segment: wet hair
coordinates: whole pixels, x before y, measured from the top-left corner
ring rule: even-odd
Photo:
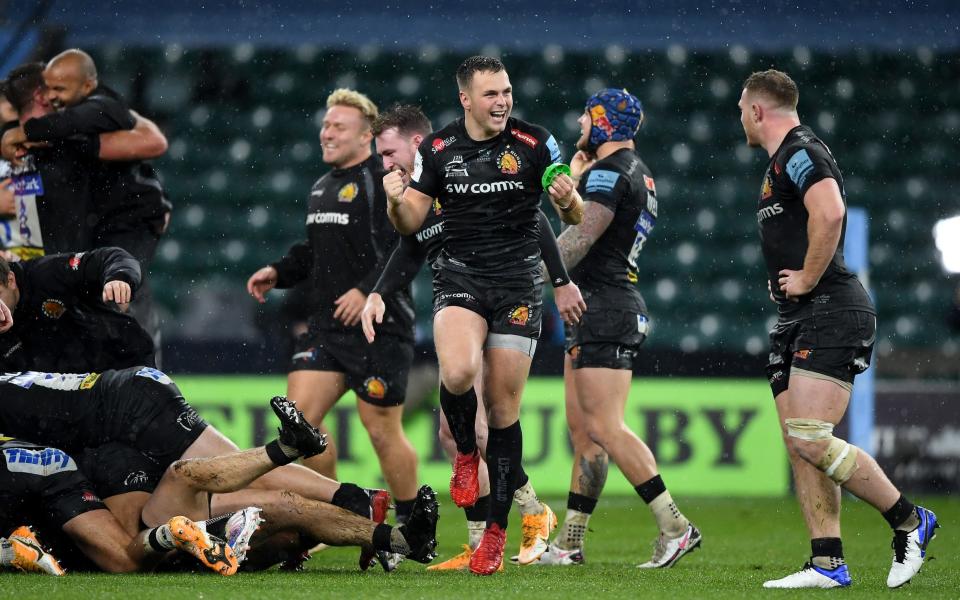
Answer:
[[[432,131],[432,126],[430,121],[419,106],[395,104],[388,110],[377,117],[373,123],[372,130],[374,136],[378,136],[387,130],[393,128],[397,129],[398,133],[406,137],[411,137],[418,134],[424,136],[429,135]]]
[[[37,89],[42,88],[44,84],[43,73],[45,67],[44,63],[35,62],[22,65],[12,70],[3,85],[3,94],[17,113],[22,113],[33,102],[33,96]]]
[[[498,58],[483,56],[473,56],[466,59],[458,68],[456,74],[456,78],[459,89],[463,90],[469,87],[472,81],[474,74],[478,72],[486,72],[497,73],[506,70],[504,65]]]
[[[796,111],[799,97],[799,92],[796,83],[785,73],[778,70],[772,69],[753,73],[746,79],[743,86],[749,93],[761,95],[774,102],[778,108]]]
[[[340,88],[335,90],[328,96],[326,104],[327,108],[331,108],[335,106],[345,106],[355,108],[361,112],[367,126],[371,126],[374,121],[378,116],[378,109],[374,102],[367,96],[355,90],[344,88]]]

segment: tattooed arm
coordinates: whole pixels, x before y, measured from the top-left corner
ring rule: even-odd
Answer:
[[[584,258],[598,238],[602,235],[614,218],[614,212],[607,207],[597,202],[591,201],[585,201],[583,209],[583,217],[580,224],[566,228],[557,239],[564,264],[568,269],[572,269]]]

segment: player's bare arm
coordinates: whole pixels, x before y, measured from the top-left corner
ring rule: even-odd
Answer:
[[[547,190],[552,202],[557,209],[562,222],[572,225],[579,225],[583,218],[583,202],[576,188],[576,183],[569,175],[563,174],[557,176]]]
[[[166,138],[154,122],[135,113],[131,113],[136,117],[136,124],[132,130],[117,131],[100,134],[100,146],[99,159],[109,161],[149,160],[163,155],[166,151],[168,146]]]
[[[608,208],[596,202],[583,202],[583,217],[581,223],[567,229],[557,238],[564,264],[570,269],[574,268],[586,255],[592,246],[606,230],[614,218],[614,213]]]
[[[432,198],[408,186],[398,198],[391,197],[388,192],[388,217],[398,232],[402,235],[409,235],[415,233],[422,225],[433,202]]]
[[[374,323],[382,324],[386,306],[380,293],[372,292],[367,296],[366,302],[361,314],[361,323],[363,331],[368,343],[373,343],[376,337]]]
[[[272,266],[267,266],[258,270],[248,279],[247,286],[248,293],[256,299],[260,303],[266,303],[265,294],[276,286],[278,275],[276,269]]]
[[[779,286],[789,299],[793,299],[808,293],[816,286],[836,252],[842,232],[845,210],[839,187],[834,179],[828,178],[820,181],[810,187],[804,197],[804,204],[809,215],[807,230],[809,245],[805,256],[803,269],[799,271],[784,269],[779,272]]]

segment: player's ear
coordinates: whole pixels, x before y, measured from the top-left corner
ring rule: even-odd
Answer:
[[[411,142],[415,148],[419,148],[424,138],[424,136],[420,134],[416,134],[411,138]]]
[[[465,110],[469,111],[471,107],[470,99],[466,92],[460,89],[459,93],[459,97],[461,104]]]

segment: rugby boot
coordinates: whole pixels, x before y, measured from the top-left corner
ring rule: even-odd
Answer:
[[[478,473],[480,458],[479,450],[475,450],[472,454],[457,453],[453,467],[453,471],[450,481],[450,494],[455,504],[461,508],[471,507],[477,502],[480,492],[479,477]]]
[[[770,589],[790,589],[813,588],[827,589],[831,588],[848,587],[853,584],[846,563],[834,569],[827,569],[816,566],[808,562],[797,572],[777,580],[771,580],[764,582],[763,587]]]
[[[493,523],[485,529],[480,543],[470,559],[469,567],[471,572],[478,575],[490,575],[501,570],[507,536],[506,530],[502,529],[498,523]]]
[[[936,536],[936,530],[939,526],[936,515],[930,510],[917,506],[915,510],[920,523],[913,531],[908,532],[899,530],[895,531],[892,545],[894,556],[887,580],[888,587],[893,588],[899,587],[910,581],[920,570],[923,564],[927,547]]]
[[[34,532],[27,526],[20,526],[12,532],[8,539],[0,542],[11,549],[14,554],[10,564],[21,571],[43,573],[55,576],[65,575],[65,571],[54,556],[43,549]]]
[[[662,532],[654,544],[654,550],[652,558],[648,561],[639,565],[638,568],[670,568],[685,555],[700,546],[702,537],[698,529],[691,522],[682,535],[672,538],[667,538]]]
[[[386,490],[378,489],[365,489],[370,498],[370,505],[369,518],[378,524],[385,522],[390,505],[391,496]],[[365,571],[376,562],[376,551],[371,548],[362,548],[359,559],[359,566],[362,571]]]
[[[522,535],[521,543],[517,561],[520,565],[527,565],[537,561],[549,546],[549,536],[557,526],[558,521],[555,514],[546,503],[541,502],[544,511],[539,514],[529,514],[522,517],[521,531]]]
[[[209,534],[194,522],[184,516],[177,516],[170,519],[168,523],[175,546],[180,550],[197,558],[203,565],[220,574],[226,576],[236,573],[238,566],[237,558],[232,549],[225,541]]]
[[[276,396],[270,400],[270,406],[280,421],[281,426],[278,430],[279,440],[282,444],[298,449],[303,457],[308,458],[323,453],[327,445],[326,435],[321,433],[319,429],[311,425],[304,417],[301,411],[296,408],[296,403],[283,396]]]
[[[437,545],[436,534],[436,529],[439,516],[439,507],[435,493],[429,485],[422,485],[418,491],[417,496],[410,515],[406,522],[398,527],[411,550],[406,554],[406,558],[425,564],[430,563],[436,556],[435,549]]]

